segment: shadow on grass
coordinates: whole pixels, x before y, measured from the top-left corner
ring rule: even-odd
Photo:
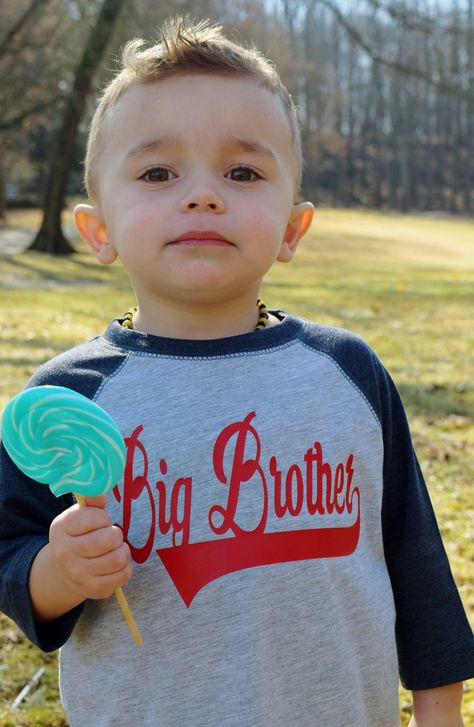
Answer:
[[[411,386],[398,383],[397,387],[406,408],[410,415],[441,418],[452,416],[460,416],[474,419],[473,389],[466,384],[431,384],[419,386]]]
[[[40,279],[46,282],[54,282],[54,284],[73,285],[93,285],[102,284],[108,282],[107,274],[93,274],[86,276],[80,275],[79,277],[75,276],[73,271],[69,272],[58,272],[50,268],[44,268],[35,264],[31,257],[15,256],[4,256],[12,268],[33,273]],[[81,260],[70,258],[69,261],[73,266],[80,267],[88,271],[94,272],[94,262],[90,264]],[[34,286],[38,282],[33,278],[29,279],[25,279],[25,283]],[[99,270],[95,267],[95,271]]]
[[[37,265],[31,253],[27,255],[8,255],[3,256],[10,266],[33,272],[41,278],[56,278],[67,279],[70,275],[58,274],[53,270]],[[84,269],[93,269],[94,262],[89,263],[74,256],[66,259],[72,266],[81,267]],[[102,282],[103,278],[98,276],[93,278],[94,282]],[[37,258],[38,262],[47,259],[45,258]]]
[[[45,362],[77,345],[77,341],[68,341],[52,342],[51,340],[37,339],[31,341],[14,339],[2,339],[2,350],[8,350],[10,346],[13,348],[20,345],[27,346],[31,352],[31,356],[0,356],[0,366],[7,366],[30,367],[37,368]]]
[[[302,283],[300,278],[298,281],[292,282],[277,281],[268,279],[264,281],[264,285],[266,290],[270,294],[273,289],[278,290],[292,290],[298,293],[303,296],[302,289]],[[311,280],[310,282],[306,284],[311,284]]]

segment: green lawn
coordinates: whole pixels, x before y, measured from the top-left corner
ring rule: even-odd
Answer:
[[[319,210],[313,227],[292,265],[277,265],[269,275],[262,294],[268,306],[284,308],[313,320],[343,326],[360,334],[374,347],[395,378],[407,409],[420,461],[425,472],[457,584],[471,619],[474,612],[474,527],[472,447],[474,443],[474,390],[471,382],[474,362],[474,222],[467,220],[405,216],[364,211]],[[61,259],[31,253],[0,258],[0,410],[43,360],[101,331],[108,319],[125,311],[134,301],[125,272],[119,267],[100,267],[92,257],[83,252],[71,258]],[[56,655],[46,656],[27,643],[9,620],[0,615],[0,727],[57,727],[67,724],[57,700]],[[43,663],[47,669],[39,684],[14,714],[8,706]],[[466,686],[464,713],[466,725],[474,724],[474,684]],[[400,690],[404,726],[408,720],[409,695]]]

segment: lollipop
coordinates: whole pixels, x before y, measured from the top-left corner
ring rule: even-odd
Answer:
[[[100,496],[112,488],[123,473],[126,455],[124,441],[113,419],[98,405],[82,395],[65,387],[39,386],[28,389],[13,397],[4,411],[2,422],[2,439],[6,450],[13,461],[27,476],[41,483],[48,484],[55,497],[73,491],[79,504],[84,505],[84,496]],[[137,645],[142,645],[142,640],[122,591],[119,587],[115,594]]]

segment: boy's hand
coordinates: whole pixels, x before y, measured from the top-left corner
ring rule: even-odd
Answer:
[[[409,723],[408,727],[463,727],[464,723],[461,714],[461,707],[463,692],[463,683],[461,682],[427,690],[413,691],[414,713],[412,718]]]
[[[132,567],[129,547],[123,540],[123,534],[119,527],[113,525],[110,516],[104,509],[106,498],[104,496],[95,498],[85,498],[86,508],[75,505],[62,513],[52,522],[50,530],[50,543],[52,556],[58,572],[66,587],[80,596],[82,601],[88,598],[96,599],[109,597],[115,589],[128,583],[132,574]]]
[[[132,564],[129,546],[123,541],[123,534],[119,527],[113,525],[110,516],[105,510],[106,497],[85,498],[86,508],[75,504],[55,518],[50,527],[50,542],[37,554],[31,569],[29,585],[35,615],[38,621],[45,621],[57,618],[89,598],[94,599],[107,598],[119,587],[128,583],[132,575]]]

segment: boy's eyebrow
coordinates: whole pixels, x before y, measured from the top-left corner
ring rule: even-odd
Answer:
[[[148,153],[159,152],[165,149],[177,148],[181,145],[178,137],[171,135],[165,135],[151,140],[143,142],[132,148],[126,155],[127,159],[138,157]],[[230,136],[224,140],[223,147],[233,151],[240,151],[252,153],[268,157],[275,160],[276,156],[272,149],[258,141],[234,136]]]
[[[232,136],[227,139],[226,146],[239,151],[254,153],[274,159],[276,159],[276,156],[272,149],[258,141]]]
[[[177,137],[170,135],[167,135],[159,137],[152,140],[143,142],[134,147],[128,151],[126,157],[128,159],[140,156],[147,153],[154,152],[163,151],[164,149],[168,149],[179,146],[179,141]]]

